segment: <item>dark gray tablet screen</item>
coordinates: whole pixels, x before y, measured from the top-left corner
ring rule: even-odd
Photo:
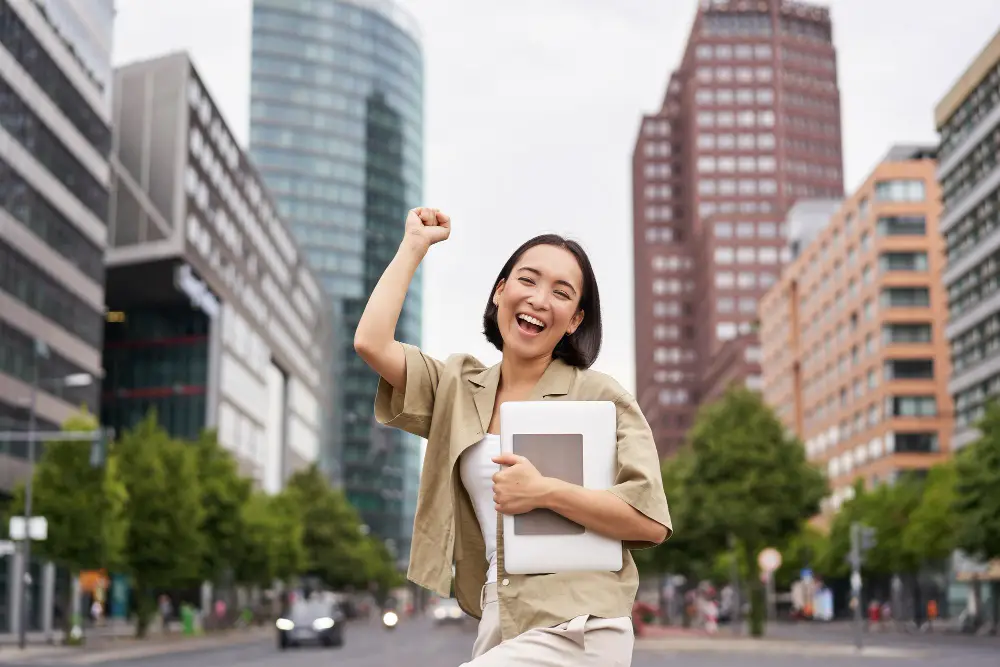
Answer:
[[[528,459],[539,471],[543,476],[557,478],[576,485],[583,486],[583,441],[582,434],[513,434],[513,452]],[[573,535],[585,533],[585,528],[550,510],[538,509],[514,517],[514,532],[518,535]]]

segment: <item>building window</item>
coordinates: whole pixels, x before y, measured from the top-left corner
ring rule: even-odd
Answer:
[[[900,308],[921,307],[925,307],[929,306],[929,289],[926,287],[890,287],[882,289],[881,300],[883,307],[891,308],[902,307]]]
[[[895,432],[893,434],[894,451],[898,453],[935,453],[939,451],[938,436],[937,432]]]
[[[699,134],[697,140],[697,144],[699,148],[706,149],[710,149],[714,148],[716,143],[715,136],[711,134]]]
[[[731,222],[720,221],[715,224],[714,228],[716,237],[721,238],[731,238],[733,235],[733,226]]]
[[[936,397],[932,396],[894,396],[886,399],[886,408],[890,416],[897,417],[932,417],[937,415]]]
[[[716,249],[714,254],[716,262],[722,264],[731,264],[734,260],[734,252],[732,248],[726,247],[720,247]]]
[[[921,180],[908,179],[902,180],[878,181],[875,185],[875,200],[883,202],[923,202],[926,197],[925,183]]]
[[[768,133],[757,135],[757,146],[758,148],[767,150],[775,148],[776,144],[775,135]]]
[[[733,90],[728,88],[720,88],[715,91],[716,104],[721,105],[729,105],[733,104],[734,98]]]
[[[877,233],[881,236],[924,236],[926,233],[926,219],[922,216],[883,216],[878,219],[877,226]]]
[[[892,272],[896,271],[909,272],[926,272],[928,269],[928,257],[926,252],[887,252],[881,254],[879,258],[879,267],[881,272]]]
[[[699,45],[696,50],[696,58],[704,60],[713,58],[713,47],[710,45]]]
[[[894,380],[913,380],[934,379],[934,364],[933,359],[890,359],[885,362],[884,369],[884,376],[887,381]]]
[[[730,272],[719,272],[716,276],[715,283],[717,288],[732,288],[734,284],[734,275]]]
[[[888,323],[883,326],[883,340],[885,344],[911,344],[930,343],[932,339],[932,327],[930,323]]]
[[[727,322],[721,322],[716,325],[716,331],[717,339],[723,341],[735,338],[737,334],[737,327],[735,323]]]

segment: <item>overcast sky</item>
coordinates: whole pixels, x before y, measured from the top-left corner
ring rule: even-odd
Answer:
[[[490,362],[499,358],[481,336],[481,312],[497,271],[514,247],[539,232],[554,231],[573,235],[589,250],[598,273],[604,308],[605,346],[596,367],[610,373],[629,389],[634,384],[633,352],[630,172],[631,153],[641,115],[657,110],[670,72],[678,64],[697,4],[694,0],[404,0],[423,28],[425,59],[425,204],[447,210],[453,217],[453,237],[429,255],[425,286],[424,349],[437,356],[467,350]],[[1000,26],[996,0],[831,0],[843,106],[846,188],[854,188],[893,142],[935,141],[932,108]],[[240,142],[248,138],[251,0],[119,0],[115,63],[187,49]]]

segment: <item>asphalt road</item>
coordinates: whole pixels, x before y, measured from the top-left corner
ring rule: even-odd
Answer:
[[[474,625],[436,627],[428,619],[403,621],[395,631],[387,632],[378,624],[352,623],[347,628],[345,647],[338,649],[304,648],[279,651],[275,641],[259,641],[249,644],[98,664],[116,667],[286,667],[456,667],[467,660],[475,635]],[[1000,663],[1000,649],[994,644],[975,643],[966,645],[947,643],[934,646],[921,642],[918,648],[925,653],[919,657],[873,657],[779,654],[759,652],[736,647],[727,647],[725,641],[716,640],[715,650],[636,650],[633,667],[876,667],[997,667]],[[73,662],[48,662],[41,659],[30,662],[30,667],[66,667]],[[817,641],[830,641],[828,636]]]

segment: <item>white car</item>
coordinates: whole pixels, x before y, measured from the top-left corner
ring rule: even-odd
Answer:
[[[465,614],[459,606],[457,600],[453,599],[442,599],[437,603],[432,611],[432,616],[436,624],[449,623],[456,623],[460,622],[465,618]]]

